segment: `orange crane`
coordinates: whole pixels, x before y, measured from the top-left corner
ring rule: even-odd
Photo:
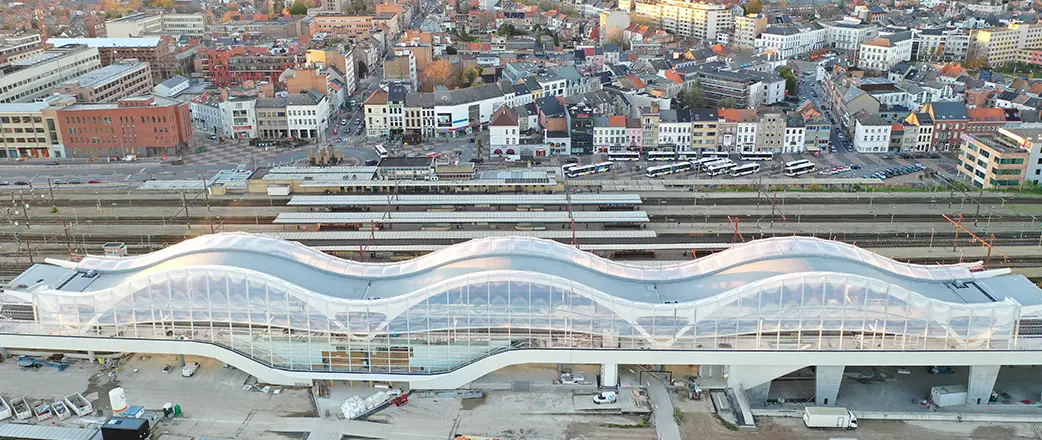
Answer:
[[[397,200],[398,194],[398,181],[396,181],[392,191],[388,196],[387,204],[385,206],[385,210],[381,217],[380,222],[382,224],[390,219],[390,212],[393,201]],[[375,220],[370,222],[370,235],[365,244],[361,245],[359,251],[360,261],[364,262],[366,250],[374,244],[375,240],[376,225],[377,221]]]

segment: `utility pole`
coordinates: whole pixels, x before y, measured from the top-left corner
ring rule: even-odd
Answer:
[[[185,213],[186,223],[189,230],[191,229],[190,219],[189,214],[187,202],[184,192],[181,193],[182,197],[183,209]]]
[[[51,178],[47,178],[49,192],[51,203],[52,201],[52,209],[56,209],[56,205],[54,200],[53,189]]]

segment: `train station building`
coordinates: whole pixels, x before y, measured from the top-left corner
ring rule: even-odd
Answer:
[[[404,381],[419,389],[455,389],[503,367],[527,363],[600,365],[599,386],[617,386],[619,364],[697,365],[704,375],[722,375],[729,386],[745,390],[751,401],[763,401],[773,379],[812,365],[817,370],[815,399],[819,405],[835,404],[845,366],[969,366],[968,403],[986,405],[1001,365],[1042,365],[1042,291],[1023,276],[1010,274],[1008,269],[986,270],[978,263],[927,266],[898,262],[845,243],[805,237],[784,237],[754,241],[700,259],[652,265],[611,261],[552,240],[506,236],[469,240],[405,262],[377,263],[344,260],[297,243],[265,235],[225,233],[202,236],[143,256],[89,256],[78,262],[50,260],[33,266],[4,287],[0,297],[0,348],[189,354],[214,357],[271,384],[310,384],[314,379]]]

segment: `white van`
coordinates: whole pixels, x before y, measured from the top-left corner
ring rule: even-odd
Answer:
[[[196,373],[200,366],[199,362],[195,362],[187,364],[183,367],[181,372],[183,377],[191,377]]]

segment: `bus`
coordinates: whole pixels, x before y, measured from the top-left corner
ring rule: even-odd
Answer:
[[[647,160],[652,161],[658,161],[677,160],[677,153],[673,152],[657,151],[652,151],[647,153]]]
[[[579,166],[578,164],[574,163],[569,163],[562,166],[562,173],[566,175],[568,171]]]
[[[682,161],[697,159],[699,155],[699,151],[689,150],[678,151],[678,159]]]
[[[815,168],[814,164],[808,160],[799,160],[787,162],[784,169],[785,175],[789,177],[794,177],[812,172]]]
[[[388,152],[383,146],[378,144],[374,148],[375,151],[381,159],[384,159],[390,156]]]
[[[728,152],[721,151],[707,150],[702,150],[701,157],[705,158],[709,157],[722,159],[730,157]]]
[[[603,173],[611,171],[615,164],[611,162],[602,162],[597,164],[583,165],[572,168],[565,172],[566,177],[572,178],[586,175]]]
[[[731,170],[731,177],[737,177],[754,174],[760,172],[760,165],[756,163],[748,163],[739,166]]]
[[[738,154],[742,160],[761,161],[769,161],[773,159],[774,153],[765,151],[743,151]]]
[[[680,162],[671,164],[651,167],[647,167],[645,175],[650,178],[684,172],[688,172],[693,170],[695,165],[691,162]]]
[[[640,153],[636,152],[617,152],[615,153],[608,153],[608,161],[640,161]]]
[[[733,169],[737,167],[736,163],[728,159],[725,159],[705,165],[705,173],[710,176],[715,176],[726,173]]]

